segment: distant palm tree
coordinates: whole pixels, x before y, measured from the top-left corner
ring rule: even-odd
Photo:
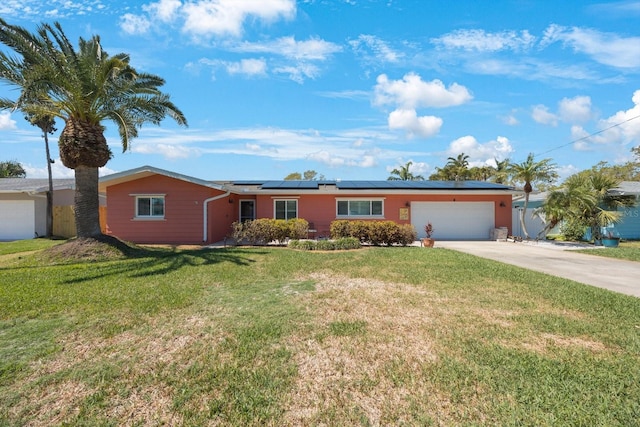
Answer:
[[[508,170],[510,175],[515,183],[521,182],[524,183],[523,190],[525,194],[525,199],[523,208],[520,212],[520,220],[522,228],[526,238],[529,239],[529,235],[525,225],[525,212],[527,211],[530,193],[533,191],[533,184],[538,182],[551,183],[557,179],[558,175],[556,171],[556,166],[551,161],[551,159],[544,159],[540,161],[535,161],[533,153],[530,153],[525,161],[521,163],[514,163],[510,164]]]
[[[50,116],[39,116],[27,115],[25,119],[41,130],[45,144],[45,150],[48,175],[48,190],[46,196],[47,201],[46,212],[46,237],[50,238],[53,234],[53,190],[52,167],[53,160],[51,159],[49,145],[48,135],[54,133],[56,130],[54,126],[56,121]]]
[[[145,123],[158,124],[168,115],[181,125],[186,125],[186,119],[182,113],[159,88],[165,83],[163,79],[155,75],[137,72],[129,63],[129,55],[122,53],[110,57],[103,49],[98,35],[88,40],[80,38],[78,51],[69,41],[58,22],[53,25],[41,24],[34,35],[22,27],[10,25],[0,18],[0,42],[16,52],[20,58],[0,51],[0,79],[20,89],[20,95],[17,100],[0,99],[0,109],[15,109],[37,117],[48,116],[62,119],[65,124],[59,139],[60,158],[65,166],[74,169],[76,182],[75,217],[78,237],[96,237],[101,235],[99,218],[98,181],[98,168],[104,166],[112,156],[104,135],[103,121],[108,120],[116,123],[124,152],[130,147],[130,141],[138,135],[138,129]]]
[[[449,169],[453,174],[454,180],[459,181],[464,180],[468,177],[469,173],[469,168],[468,170],[469,162],[469,156],[461,152],[457,157],[449,157],[444,169]]]
[[[409,161],[404,166],[400,166],[400,168],[394,168],[390,173],[392,174],[386,179],[392,181],[416,181],[420,180],[420,181],[424,180],[424,177],[420,175],[415,175],[410,171],[411,165],[412,167],[413,162]]]
[[[510,159],[507,158],[501,161],[494,159],[496,164],[495,171],[494,169],[493,177],[492,181],[499,184],[505,184],[509,182],[509,171]]]
[[[0,161],[0,178],[26,178],[26,173],[24,169],[21,164],[16,161]]]

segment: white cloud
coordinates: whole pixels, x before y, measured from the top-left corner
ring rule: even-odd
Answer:
[[[564,98],[558,102],[558,113],[552,113],[546,105],[537,105],[532,108],[532,119],[538,123],[556,127],[561,120],[562,122],[574,124],[587,122],[593,118],[593,113],[591,107],[591,99],[587,96],[578,96],[571,98]]]
[[[577,125],[571,126],[571,135],[573,142],[574,140],[573,148],[579,151],[586,151],[592,149],[588,141],[589,137],[589,133],[581,126]]]
[[[287,77],[296,82],[302,84],[306,78],[315,79],[320,73],[320,69],[316,66],[312,64],[298,64],[296,65],[290,65],[273,68],[274,73],[287,75]]]
[[[505,31],[494,33],[490,33],[477,29],[466,30],[462,29],[449,33],[437,38],[431,39],[431,42],[440,47],[448,49],[460,49],[466,51],[489,52],[493,52],[505,50],[517,51],[526,50],[532,47],[536,41],[536,37],[532,36],[529,32],[525,30],[520,32],[512,31]]]
[[[317,38],[311,38],[307,40],[297,41],[293,36],[288,37],[283,37],[271,41],[259,42],[245,42],[227,46],[229,50],[237,52],[250,53],[266,53],[279,55],[290,59],[304,61],[321,61],[325,60],[333,54],[341,51],[342,47],[336,44]]]
[[[165,23],[174,21],[177,17],[179,10],[182,5],[181,0],[160,0],[160,1],[143,6],[142,8],[147,12],[153,17],[160,21]]]
[[[583,138],[574,144],[574,148],[585,150],[591,148],[591,144],[618,144],[626,148],[628,145],[637,146],[640,142],[640,90],[636,90],[632,97],[633,106],[629,109],[620,111],[609,117],[599,121],[598,125],[599,131],[590,137],[588,132],[579,126],[572,127],[572,136],[576,139]]]
[[[51,166],[53,178],[74,178],[75,176],[74,170],[68,168],[64,166],[58,157]],[[45,166],[41,167],[37,167],[31,164],[22,164],[24,169],[27,174],[27,178],[48,178],[48,171],[45,160]]]
[[[271,22],[281,18],[289,19],[296,15],[296,2],[292,0],[260,0],[248,1],[226,0],[200,0],[186,3],[181,7],[186,19],[182,31],[198,36],[229,36],[240,37],[243,31],[243,26],[249,18],[260,21]]]
[[[314,79],[320,74],[321,70],[315,63],[328,60],[333,54],[342,50],[340,46],[317,38],[313,38],[306,40],[298,41],[293,37],[284,37],[276,40],[261,42],[246,42],[234,44],[228,44],[224,47],[233,52],[246,53],[258,53],[275,55],[284,59],[279,61],[276,57],[271,61],[277,64],[272,66],[272,71],[277,74],[283,74],[288,78],[298,83],[302,83],[307,79]]]
[[[501,117],[500,118],[504,124],[511,126],[515,126],[519,124],[520,123],[518,119],[512,114],[509,114],[509,115]]]
[[[80,16],[101,11],[105,8],[100,0],[63,0],[53,1],[31,0],[3,0],[0,4],[0,15],[4,18],[11,16],[17,17],[21,19],[28,18],[36,18],[41,20],[45,17],[48,19],[59,19],[71,16]]]
[[[390,129],[395,130],[399,129],[404,130],[411,136],[417,136],[427,138],[435,135],[439,132],[443,122],[441,118],[433,116],[417,116],[416,110],[397,109],[389,114],[388,121],[388,125]]]
[[[384,74],[378,76],[376,85],[374,91],[375,96],[374,103],[378,105],[393,104],[405,109],[413,109],[421,107],[449,107],[463,104],[470,101],[473,97],[466,87],[455,83],[451,84],[447,89],[441,80],[436,79],[429,82],[423,81],[420,76],[414,73],[409,73],[404,76],[402,80],[391,80]]]
[[[261,76],[266,75],[267,67],[266,61],[263,59],[243,59],[238,62],[226,63],[226,68],[229,74],[241,74],[249,76]]]
[[[15,120],[11,119],[11,115],[10,113],[6,111],[2,111],[1,113],[0,111],[0,130],[12,130],[17,129],[16,122]]]
[[[228,0],[199,0],[182,2],[178,0],[161,0],[141,6],[144,13],[137,15],[130,13],[122,15],[120,25],[123,30],[130,34],[139,34],[148,32],[153,27],[160,28],[168,23],[177,22],[183,32],[191,35],[196,40],[223,36],[240,37],[244,31],[244,27],[248,22],[255,23],[270,23],[280,19],[292,19],[296,13],[296,0],[252,0],[248,1]]]
[[[592,118],[593,114],[591,108],[591,98],[587,96],[577,96],[573,98],[563,98],[559,103],[558,113],[560,117],[564,122],[575,123],[587,122]]]
[[[374,155],[364,155],[358,165],[359,167],[366,168],[373,167],[377,166],[377,161]]]
[[[185,66],[186,69],[192,73],[199,74],[201,66],[211,67],[212,77],[215,81],[215,75],[217,70],[222,69],[231,75],[243,75],[247,77],[257,77],[266,76],[268,72],[268,66],[265,59],[244,59],[235,62],[231,61],[213,60],[206,58],[202,58],[196,63],[190,63]]]
[[[374,62],[378,64],[383,63],[397,63],[404,55],[403,53],[392,49],[386,42],[375,36],[362,34],[355,40],[349,41],[349,44],[356,53],[368,62]]]
[[[489,141],[483,144],[477,141],[475,137],[468,135],[457,139],[451,142],[447,151],[448,154],[453,157],[463,153],[469,156],[470,164],[474,166],[481,166],[487,164],[495,163],[495,159],[503,160],[509,157],[514,150],[508,138],[499,135],[495,140]]]
[[[622,37],[613,33],[606,33],[587,28],[574,27],[570,28],[557,25],[551,25],[545,30],[545,34],[542,42],[542,46],[555,42],[561,42],[565,45],[571,47],[574,51],[586,54],[599,63],[617,68],[627,69],[640,67],[640,37]]]
[[[385,74],[378,76],[376,85],[374,89],[374,105],[381,105],[391,104],[396,106],[395,110],[388,115],[388,127],[393,130],[400,129],[407,131],[410,136],[430,137],[438,133],[443,123],[441,118],[433,116],[418,116],[416,108],[423,107],[446,107],[458,105],[469,101],[473,98],[465,87],[455,83],[446,88],[440,80],[434,80],[430,82],[423,81],[420,76],[414,73],[408,73],[400,80],[390,81]]]
[[[345,165],[346,163],[345,159],[331,154],[327,151],[323,150],[318,152],[313,153],[308,156],[308,159],[313,160],[326,165],[330,167],[339,167]]]
[[[75,178],[75,173],[73,169],[70,169],[64,166],[60,158],[56,158],[51,166],[52,172],[52,178],[56,179],[71,178]],[[27,175],[27,178],[39,178],[41,179],[48,178],[48,170],[46,165],[42,167],[37,167],[29,163],[21,163]],[[98,169],[99,176],[105,176],[116,172],[116,171],[106,166],[105,166]]]
[[[535,122],[542,124],[549,125],[554,127],[558,125],[558,116],[550,112],[546,106],[542,105],[537,105],[533,107],[532,113],[532,117]]]
[[[421,175],[424,177],[430,168],[428,164],[424,162],[418,162],[410,159],[406,162],[403,158],[399,158],[397,164],[393,166],[387,166],[386,168],[387,172],[391,173],[395,169],[399,169],[402,167],[406,166],[407,163],[411,162],[411,164],[408,171],[414,175]]]
[[[151,27],[151,23],[146,17],[132,14],[124,14],[120,19],[120,27],[125,33],[130,34],[144,34],[148,33]]]
[[[138,142],[132,146],[131,152],[141,154],[155,154],[160,155],[169,160],[192,158],[200,156],[201,152],[199,149],[186,146],[181,144],[159,143],[142,143]]]

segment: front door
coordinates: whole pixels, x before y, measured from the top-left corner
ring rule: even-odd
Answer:
[[[248,221],[255,220],[255,200],[240,200],[240,222],[242,223]]]

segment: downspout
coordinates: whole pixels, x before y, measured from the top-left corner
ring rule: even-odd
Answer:
[[[231,192],[227,191],[226,193],[206,199],[204,200],[203,205],[203,219],[204,217],[203,226],[203,242],[206,242],[208,237],[208,232],[207,228],[208,222],[208,203],[219,199],[224,198],[229,196]]]

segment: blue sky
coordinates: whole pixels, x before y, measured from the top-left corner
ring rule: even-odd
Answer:
[[[531,151],[539,159],[552,157],[563,177],[601,162],[619,163],[633,159],[630,149],[640,143],[640,1],[532,0],[457,1],[395,0],[173,0],[147,1],[81,0],[4,0],[0,6],[0,17],[34,31],[37,23],[59,21],[71,40],[98,34],[107,53],[129,52],[134,68],[162,76],[167,82],[163,88],[186,116],[190,127],[182,129],[168,119],[159,126],[146,125],[124,154],[114,124],[106,122],[106,135],[115,157],[100,171],[102,175],[148,164],[203,179],[280,179],[292,172],[316,171],[328,179],[386,179],[393,168],[413,161],[412,173],[427,176],[463,151],[478,166],[507,158],[521,163]],[[0,160],[18,160],[31,178],[46,177],[44,143],[38,130],[28,124],[19,113],[0,112]],[[57,161],[53,168],[56,177],[74,176]],[[0,95],[15,97],[15,90],[0,84]],[[57,134],[51,137],[52,157],[57,158]]]

